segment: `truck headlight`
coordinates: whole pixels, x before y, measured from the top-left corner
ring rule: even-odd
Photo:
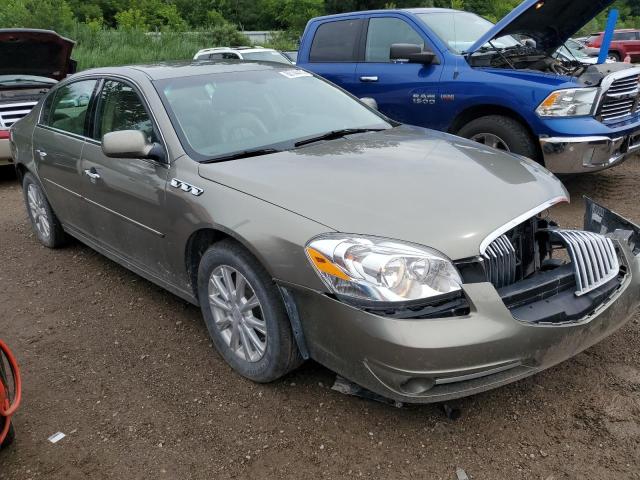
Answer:
[[[430,248],[412,245],[388,239],[331,233],[314,238],[306,245],[306,252],[310,261],[323,281],[332,292],[341,297],[377,302],[404,302],[435,297],[460,291],[462,282],[460,275],[451,261],[442,254]]]
[[[586,116],[591,114],[598,92],[598,88],[579,88],[575,89],[559,90],[550,94],[539,106],[535,112],[541,117],[565,117]]]

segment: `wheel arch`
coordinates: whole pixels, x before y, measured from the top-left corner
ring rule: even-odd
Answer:
[[[482,105],[475,105],[464,110],[458,114],[448,129],[448,133],[456,135],[465,124],[480,118],[493,115],[500,115],[508,117],[518,122],[525,127],[535,144],[538,156],[535,160],[543,164],[543,152],[535,134],[529,123],[524,117],[514,110],[510,108],[493,104],[484,104]]]
[[[185,264],[191,289],[195,298],[198,299],[198,290],[197,281],[199,265],[203,255],[209,247],[223,240],[233,240],[249,252],[273,278],[273,275],[261,255],[251,246],[247,240],[233,232],[221,226],[203,226],[192,232],[187,241],[184,250],[184,254]]]

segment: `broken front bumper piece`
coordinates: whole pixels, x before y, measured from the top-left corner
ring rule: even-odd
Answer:
[[[545,316],[542,307],[533,306],[531,316],[521,315],[522,309],[507,307],[508,302],[490,282],[463,284],[464,293],[470,307],[468,313],[448,318],[404,319],[379,316],[345,304],[318,292],[306,289],[295,289],[295,296],[309,352],[314,359],[354,382],[380,395],[400,402],[415,403],[439,402],[479,393],[532,375],[572,357],[610,335],[625,324],[636,311],[640,301],[640,228],[588,200],[584,229],[608,235],[616,246],[620,263],[620,274],[600,293],[592,308],[585,309],[586,295],[578,297],[573,290],[563,291],[561,301],[572,303],[573,316],[563,317],[555,313]]]
[[[640,151],[640,130],[634,133],[614,138],[604,136],[582,137],[544,137],[540,139],[545,165],[549,170],[557,174],[570,174],[592,172],[606,169],[621,163],[634,154]]]

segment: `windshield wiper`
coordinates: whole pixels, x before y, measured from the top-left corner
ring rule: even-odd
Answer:
[[[294,146],[298,147],[312,143],[325,140],[329,140],[341,138],[347,135],[370,132],[376,132],[386,130],[382,128],[350,128],[346,129],[334,130],[318,136],[302,140],[295,143]]]
[[[243,151],[220,156],[205,160],[200,163],[212,163],[231,160],[253,157],[271,154],[283,151],[272,148],[258,148],[260,149],[247,150]]]

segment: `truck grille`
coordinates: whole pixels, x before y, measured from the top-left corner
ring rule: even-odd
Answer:
[[[636,73],[634,75],[625,77],[615,80],[604,94],[599,111],[599,119],[604,122],[610,122],[623,119],[638,111],[638,102],[640,91],[640,79]]]
[[[485,269],[488,280],[497,288],[501,288],[515,283],[516,279],[517,255],[514,246],[506,235],[502,235],[495,240],[488,246],[486,251],[483,255],[485,262]]]
[[[22,103],[4,104],[0,106],[0,128],[9,128],[16,122],[27,115],[33,109],[37,102],[24,102]]]
[[[577,287],[576,295],[583,295],[607,283],[618,275],[620,266],[613,242],[608,238],[591,232],[570,230],[553,230],[552,235],[556,237],[566,246],[574,268]]]

